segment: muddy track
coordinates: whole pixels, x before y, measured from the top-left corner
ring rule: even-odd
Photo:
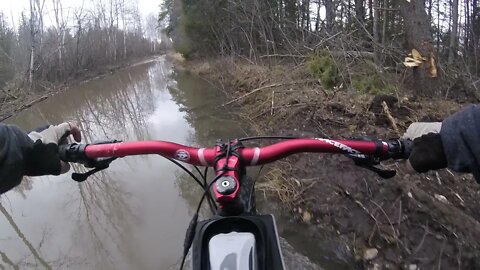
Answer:
[[[302,200],[289,206],[297,222],[309,224],[313,232],[312,241],[322,241],[329,238],[339,243],[338,248],[344,256],[341,260],[351,262],[352,267],[362,269],[480,269],[480,254],[477,250],[480,245],[480,186],[468,175],[458,175],[446,170],[419,175],[407,174],[402,162],[387,162],[386,166],[397,170],[399,175],[389,180],[380,179],[374,174],[357,167],[348,159],[342,156],[322,155],[300,155],[287,159],[288,166],[282,166],[283,179],[293,179],[300,183]],[[382,109],[381,102],[386,102],[400,132],[404,132],[410,123],[416,121],[439,121],[465,105],[451,100],[418,98],[398,92],[396,96],[375,96],[349,91],[345,89],[324,90],[321,84],[309,81],[298,66],[277,66],[268,68],[246,64],[217,61],[209,63],[186,63],[189,69],[230,92],[235,103],[243,107],[246,119],[250,120],[255,130],[263,134],[314,136],[329,136],[337,138],[347,138],[353,135],[365,135],[382,138],[396,137],[387,116]],[[277,86],[248,95],[254,90],[273,83]],[[305,80],[305,83],[292,85],[284,82]],[[264,184],[274,186],[273,181]]]

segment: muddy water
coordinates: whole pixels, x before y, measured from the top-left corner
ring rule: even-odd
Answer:
[[[76,183],[70,179],[70,174],[54,177],[41,177],[25,179],[21,186],[1,197],[0,213],[0,265],[13,269],[167,269],[178,263],[186,228],[200,196],[182,171],[167,160],[157,156],[139,156],[121,159],[114,162],[108,170],[99,173],[84,183]],[[231,138],[244,136],[245,132],[235,118],[216,105],[223,101],[224,95],[202,80],[182,72],[174,72],[172,66],[161,57],[155,61],[138,65],[74,87],[65,92],[40,103],[8,120],[27,131],[43,125],[67,121],[77,121],[81,126],[85,142],[107,139],[134,140],[167,140],[190,145],[201,146],[212,145],[217,138]],[[76,165],[75,171],[86,170]],[[299,235],[294,234],[292,239],[299,239]]]

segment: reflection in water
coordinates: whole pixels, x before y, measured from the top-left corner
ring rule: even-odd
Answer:
[[[200,197],[192,181],[168,161],[156,156],[139,156],[116,160],[109,169],[95,175],[85,182],[79,183],[70,180],[70,176],[26,178],[20,187],[2,196],[0,210],[5,218],[0,220],[0,267],[19,269],[30,268],[51,269],[67,268],[80,269],[164,269],[176,263],[181,254],[184,234],[193,209]],[[242,135],[234,122],[221,119],[223,115],[214,104],[221,103],[221,96],[206,83],[183,73],[174,73],[169,63],[160,59],[153,63],[132,67],[116,73],[110,76],[85,83],[47,100],[9,120],[25,130],[30,130],[47,123],[53,124],[65,121],[76,121],[81,125],[85,142],[109,139],[130,140],[168,140],[186,144],[211,145],[217,136],[234,137]],[[201,108],[195,117],[184,112],[193,108]],[[88,169],[75,164],[72,171],[84,172]]]
[[[169,88],[173,100],[179,105],[181,110],[185,112],[185,119],[195,130],[195,137],[198,145],[204,146],[211,146],[215,144],[215,140],[219,139],[238,138],[247,135],[244,129],[243,124],[237,116],[229,111],[229,108],[222,107],[224,94],[218,91],[212,91],[212,87],[207,83],[199,84],[198,79],[194,79],[187,73],[183,72],[175,74],[174,78],[177,83],[176,87]]]
[[[14,270],[20,269],[18,265],[17,265],[12,261],[11,261],[5,253],[0,251],[0,255],[2,259],[3,262],[9,266],[10,266],[14,269],[16,269]],[[2,265],[1,264],[2,269],[4,269],[6,268]]]
[[[0,205],[0,210],[7,220],[18,236],[23,242],[29,250],[34,257],[39,263],[41,265],[47,269],[52,269],[50,265],[43,259],[39,253],[27,239],[23,233],[22,233],[10,214],[7,211],[1,203]],[[2,252],[2,258],[9,264],[14,265],[12,261],[7,257],[5,253]],[[41,247],[41,242],[40,245]]]
[[[20,269],[167,269],[178,262],[181,255],[185,231],[202,192],[188,176],[169,161],[157,156],[136,156],[117,160],[111,164],[109,169],[90,177],[86,182],[76,183],[67,176],[26,178],[18,188],[0,197],[0,262],[0,268]],[[110,139],[129,140],[166,140],[188,145],[213,146],[217,138],[236,138],[246,135],[238,120],[218,105],[224,102],[222,93],[213,89],[209,84],[184,72],[174,72],[171,65],[160,58],[156,62],[132,67],[103,78],[79,85],[32,107],[8,121],[16,124],[25,130],[31,130],[47,123],[54,124],[66,121],[75,121],[80,124],[85,142]],[[72,171],[84,172],[88,169],[75,164]]]

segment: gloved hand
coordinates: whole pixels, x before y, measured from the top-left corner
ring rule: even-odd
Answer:
[[[407,166],[411,166],[416,172],[422,173],[431,170],[435,170],[447,167],[447,160],[445,155],[441,137],[439,133],[441,128],[442,123],[438,122],[430,123],[425,123],[420,122],[416,123],[412,123],[403,136],[404,139],[409,139],[413,140],[413,148],[407,163]]]
[[[33,148],[29,149],[25,156],[27,164],[26,169],[26,175],[32,176],[47,175],[58,175],[62,173],[68,172],[70,168],[69,164],[60,160],[58,152],[58,145],[68,143],[68,136],[72,135],[75,141],[80,142],[81,140],[81,136],[80,129],[72,123],[64,123],[54,126],[51,125],[29,133],[28,135],[34,143]]]

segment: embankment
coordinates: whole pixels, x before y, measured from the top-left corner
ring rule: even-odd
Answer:
[[[480,211],[480,186],[468,175],[459,175],[446,170],[424,174],[409,174],[401,162],[387,161],[383,166],[397,170],[398,175],[391,180],[383,180],[373,173],[357,167],[348,158],[337,155],[301,155],[288,158],[276,168],[264,174],[262,182],[258,184],[258,189],[274,191],[275,197],[287,206],[295,221],[310,225],[313,242],[325,243],[325,239],[333,240],[342,248],[343,260],[360,269],[480,269]],[[267,65],[258,65],[231,59],[220,59],[209,61],[192,61],[180,63],[186,68],[228,92],[231,100],[226,106],[240,106],[244,118],[249,121],[257,134],[309,136],[347,138],[357,135],[384,138],[399,137],[412,121],[440,121],[466,104],[451,100],[414,97],[402,89],[388,95],[374,95],[345,88],[341,85],[328,89],[319,81],[306,72],[305,63],[295,64],[286,62]],[[389,113],[385,113],[383,101],[388,107]]]
[[[13,82],[2,90],[0,90],[0,121],[3,121],[19,112],[60,92],[65,90],[70,86],[86,82],[92,79],[108,75],[116,71],[130,66],[153,61],[158,58],[158,54],[153,56],[150,56],[122,61],[116,64],[102,67],[97,67],[96,69],[79,71],[75,76],[61,83],[37,82],[42,90],[28,90],[24,88],[28,86],[18,86],[25,84],[18,82]]]

